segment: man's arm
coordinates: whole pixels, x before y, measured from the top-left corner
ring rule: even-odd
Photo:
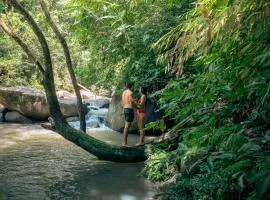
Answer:
[[[133,99],[132,94],[134,93],[130,92],[129,97],[129,99],[128,99],[133,108],[137,108],[137,102]]]
[[[121,104],[124,108],[124,96],[125,90],[122,94],[121,99]]]

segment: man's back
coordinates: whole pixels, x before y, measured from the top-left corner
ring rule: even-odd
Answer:
[[[132,91],[130,89],[126,89],[122,94],[122,104],[124,108],[132,108]]]

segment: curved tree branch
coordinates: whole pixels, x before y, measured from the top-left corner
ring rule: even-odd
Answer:
[[[77,99],[77,108],[80,121],[80,130],[86,132],[86,126],[85,115],[83,107],[82,99],[79,88],[76,78],[73,68],[71,58],[69,49],[66,41],[64,37],[61,33],[56,25],[53,21],[51,17],[50,13],[45,2],[42,0],[40,0],[40,3],[43,11],[46,17],[47,21],[53,30],[55,34],[60,42],[63,49],[66,60],[66,63],[70,76],[74,89]]]

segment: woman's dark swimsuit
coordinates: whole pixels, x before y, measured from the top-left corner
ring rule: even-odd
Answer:
[[[125,121],[129,122],[133,122],[134,118],[134,109],[132,108],[124,108],[124,111]]]

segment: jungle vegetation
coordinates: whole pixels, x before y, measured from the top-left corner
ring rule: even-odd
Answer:
[[[161,191],[157,198],[167,199],[270,199],[270,193],[270,79],[270,0],[264,0],[139,0],[79,0],[59,1],[47,1],[52,17],[64,34],[69,46],[76,76],[79,82],[89,87],[93,85],[110,91],[121,90],[126,81],[134,81],[136,89],[141,85],[146,86],[150,92],[150,96],[158,103],[160,111],[164,113],[164,118],[146,126],[174,135],[175,140],[149,145],[147,160],[142,174],[150,180],[160,183]],[[42,89],[41,74],[18,46],[1,31],[0,36],[0,84],[5,86],[24,85]],[[48,24],[37,1],[27,1],[21,0],[21,4],[32,14],[47,38],[53,61],[56,88],[71,90],[71,81],[66,72],[65,61],[60,44]],[[0,7],[1,18],[11,25],[29,46],[38,58],[42,60],[42,50],[24,18],[10,8]]]

